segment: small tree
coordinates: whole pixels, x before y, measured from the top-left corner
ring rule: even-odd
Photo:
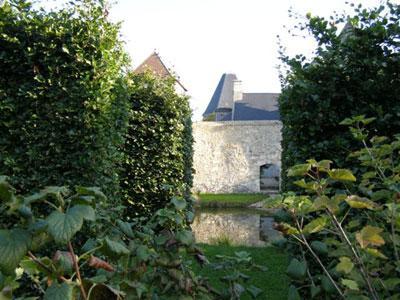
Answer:
[[[307,22],[301,27],[313,35],[318,45],[313,58],[308,60],[304,55],[289,57],[281,53],[281,59],[288,69],[282,76],[282,93],[280,99],[280,111],[283,124],[282,159],[283,179],[282,188],[287,191],[293,186],[286,176],[288,168],[300,162],[307,156],[320,160],[328,157],[339,166],[344,166],[349,153],[358,147],[358,143],[354,141],[349,133],[339,123],[347,117],[363,114],[372,117],[376,117],[376,133],[390,137],[400,131],[400,56],[399,52],[400,22],[400,6],[387,1],[387,4],[368,10],[359,6],[354,9],[354,15],[347,18],[336,16],[329,22],[323,18],[307,15]],[[340,33],[336,24],[347,22],[345,29]]]

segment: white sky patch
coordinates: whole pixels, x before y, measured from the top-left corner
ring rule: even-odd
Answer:
[[[290,27],[297,22],[290,18],[287,10],[291,8],[301,16],[309,12],[313,15],[329,17],[334,11],[350,13],[354,10],[343,0],[281,0],[277,1],[257,0],[119,0],[111,7],[110,16],[114,21],[122,21],[122,34],[127,48],[135,68],[156,49],[166,64],[178,74],[184,86],[188,89],[195,120],[199,120],[207,105],[222,74],[226,72],[234,72],[243,83],[244,92],[280,92],[280,86],[277,67],[279,63],[277,34],[281,36],[289,54],[308,53],[312,51],[314,44],[312,39],[294,38],[287,34],[286,26]],[[364,7],[378,6],[383,0],[363,0],[361,1],[349,1],[357,4],[362,3]],[[51,0],[42,2],[61,4],[61,0]]]

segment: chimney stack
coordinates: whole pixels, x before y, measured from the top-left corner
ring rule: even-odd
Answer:
[[[243,99],[242,82],[243,81],[238,80],[234,80],[233,83],[233,101],[239,101]]]

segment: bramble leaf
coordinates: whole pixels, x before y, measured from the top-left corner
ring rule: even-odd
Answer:
[[[328,218],[324,216],[313,220],[311,222],[304,226],[303,231],[304,233],[309,234],[318,232],[322,230],[326,227],[328,220]]]
[[[346,279],[342,279],[341,282],[343,285],[352,290],[357,290],[358,292],[359,288],[357,282],[352,280]]]
[[[339,181],[350,181],[355,182],[356,180],[356,179],[350,170],[344,169],[333,169],[327,172],[329,173],[330,178]]]
[[[189,245],[193,243],[194,241],[194,237],[192,232],[188,230],[182,230],[176,233],[176,239],[181,242],[181,243],[185,245]]]
[[[362,248],[366,248],[368,245],[379,246],[383,245],[385,243],[384,239],[380,236],[380,233],[384,230],[380,228],[367,225],[360,232],[356,233],[356,238]]]
[[[303,279],[305,277],[307,269],[307,265],[305,261],[300,262],[300,261],[295,258],[293,258],[290,263],[286,271],[286,272],[291,278],[299,280],[299,279]]]
[[[353,269],[354,268],[354,264],[352,262],[350,258],[346,257],[340,257],[339,260],[340,260],[339,264],[336,265],[336,269],[339,273],[340,272],[347,274],[350,273]]]
[[[311,169],[311,165],[309,164],[298,164],[289,169],[287,175],[290,177],[298,176],[302,176],[306,174]]]
[[[54,282],[46,291],[43,299],[46,300],[72,300],[73,298],[73,286],[65,282],[61,284]]]
[[[364,209],[364,208],[372,210],[378,207],[378,205],[374,202],[366,198],[357,196],[355,195],[350,195],[352,196],[348,196],[345,200],[350,207],[358,209]]]
[[[81,228],[83,224],[83,218],[82,211],[75,206],[69,209],[64,213],[58,211],[54,211],[48,216],[46,220],[48,224],[48,229],[49,234],[53,237],[56,243],[63,244],[67,244],[71,239]]]
[[[13,229],[9,230],[0,230],[0,271],[5,274],[12,274],[17,266],[29,249],[31,242],[31,236],[29,232],[25,230],[19,229]]]
[[[107,238],[105,240],[107,248],[112,252],[118,255],[125,255],[130,253],[130,252],[124,244],[120,242],[111,240]]]

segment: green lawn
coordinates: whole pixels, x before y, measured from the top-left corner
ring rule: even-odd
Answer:
[[[202,244],[201,246],[204,250],[207,257],[211,262],[216,261],[215,256],[216,254],[233,256],[236,251],[248,251],[253,259],[254,263],[268,267],[268,271],[252,270],[248,272],[243,272],[252,277],[248,282],[248,285],[253,285],[265,291],[256,299],[261,299],[278,300],[287,299],[288,287],[288,279],[285,273],[288,263],[288,259],[287,255],[277,248],[269,247],[255,247],[237,246],[215,245],[208,245]],[[201,269],[197,264],[193,264],[195,271],[199,272],[202,275],[209,278],[212,285],[218,289],[222,287],[219,278],[225,275],[225,271],[217,270],[213,270],[209,265]],[[250,295],[246,293],[241,299],[251,299]]]
[[[246,207],[249,205],[260,201],[267,198],[269,195],[258,193],[251,194],[198,194],[199,202],[201,207]]]

